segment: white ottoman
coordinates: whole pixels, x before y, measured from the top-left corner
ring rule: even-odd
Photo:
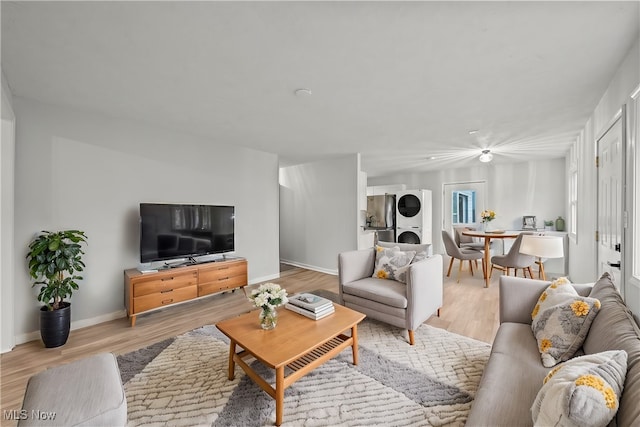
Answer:
[[[112,353],[101,353],[78,361],[48,369],[30,378],[27,385],[23,403],[19,426],[127,426],[127,405],[116,358]]]

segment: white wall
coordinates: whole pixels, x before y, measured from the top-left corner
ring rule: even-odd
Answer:
[[[358,187],[359,155],[355,154],[338,158],[282,168],[280,172],[280,253],[282,261],[288,263],[330,273],[337,274],[337,257],[339,252],[357,249],[358,225]]]
[[[523,215],[536,215],[539,226],[543,227],[543,220],[555,220],[559,215],[566,219],[565,184],[565,160],[561,159],[544,160],[503,164],[480,164],[476,167],[444,170],[415,174],[401,174],[383,177],[370,178],[367,185],[406,184],[406,189],[430,189],[433,194],[433,207],[434,253],[445,253],[440,234],[443,227],[443,184],[454,183],[474,181],[487,181],[487,195],[486,208],[496,211],[497,216],[492,225],[497,229],[521,229]]]
[[[15,331],[19,342],[37,337],[30,333],[38,330],[36,290],[31,288],[24,255],[28,244],[38,231],[77,228],[85,231],[88,236],[85,259],[87,267],[80,288],[72,297],[72,329],[124,315],[123,270],[139,264],[139,243],[138,206],[140,202],[192,203],[230,205],[236,206],[236,254],[248,258],[250,283],[278,276],[278,158],[272,154],[222,144],[200,137],[100,115],[53,106],[15,97],[14,108],[17,118],[15,248]]]
[[[2,115],[0,157],[0,302],[2,306],[0,317],[0,352],[6,352],[13,348],[15,344],[14,333],[14,304],[6,301],[13,302],[14,294],[14,253],[13,249],[14,239],[14,176],[15,154],[15,118],[12,106],[12,95],[8,86],[3,71],[1,76],[2,86],[2,104],[1,111]]]
[[[640,82],[640,41],[637,41],[621,64],[603,96],[586,124],[578,141],[579,163],[578,176],[579,180],[578,199],[578,209],[577,242],[570,242],[570,273],[574,281],[594,281],[597,277],[595,230],[597,226],[596,210],[597,202],[597,171],[595,165],[596,140],[611,121],[623,104],[629,104],[631,94]],[[633,301],[626,300],[630,307],[636,314],[640,313],[640,284],[631,283],[637,288],[631,293],[637,296]],[[629,180],[627,187],[627,200],[631,200],[631,194],[639,183]],[[627,250],[632,252],[632,257],[640,257],[640,248],[628,245]],[[629,206],[629,219],[640,213],[634,211]]]

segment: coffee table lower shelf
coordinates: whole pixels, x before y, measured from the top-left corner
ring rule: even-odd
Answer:
[[[243,359],[256,356],[245,350],[236,353],[236,343],[232,341],[230,347],[229,380],[233,380],[235,376],[234,362],[238,364],[250,378],[276,401],[276,426],[281,425],[284,402],[284,390],[290,386],[296,381],[314,369],[330,360],[348,347],[352,347],[354,365],[358,365],[357,342],[357,334],[356,338],[340,334],[285,366],[294,372],[285,377],[284,372],[284,366],[276,367],[276,380],[275,387],[268,383],[247,364]]]

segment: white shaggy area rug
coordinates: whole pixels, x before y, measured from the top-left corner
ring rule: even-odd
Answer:
[[[285,391],[283,426],[463,426],[490,351],[488,344],[425,325],[415,331],[415,346],[407,344],[406,331],[366,318],[359,326],[359,366],[352,365],[351,349],[346,349],[338,356],[299,380]],[[127,398],[129,426],[273,426],[275,421],[275,401],[263,391],[237,366],[234,381],[227,380],[229,341],[213,326],[206,326],[118,358]],[[271,382],[275,382],[273,372],[254,361],[254,367]]]

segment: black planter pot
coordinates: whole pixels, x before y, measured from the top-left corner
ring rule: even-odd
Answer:
[[[61,346],[65,344],[68,338],[70,329],[70,323],[71,303],[62,303],[63,307],[57,310],[49,311],[46,306],[42,306],[40,313],[40,326],[41,336],[46,348],[52,348]]]

